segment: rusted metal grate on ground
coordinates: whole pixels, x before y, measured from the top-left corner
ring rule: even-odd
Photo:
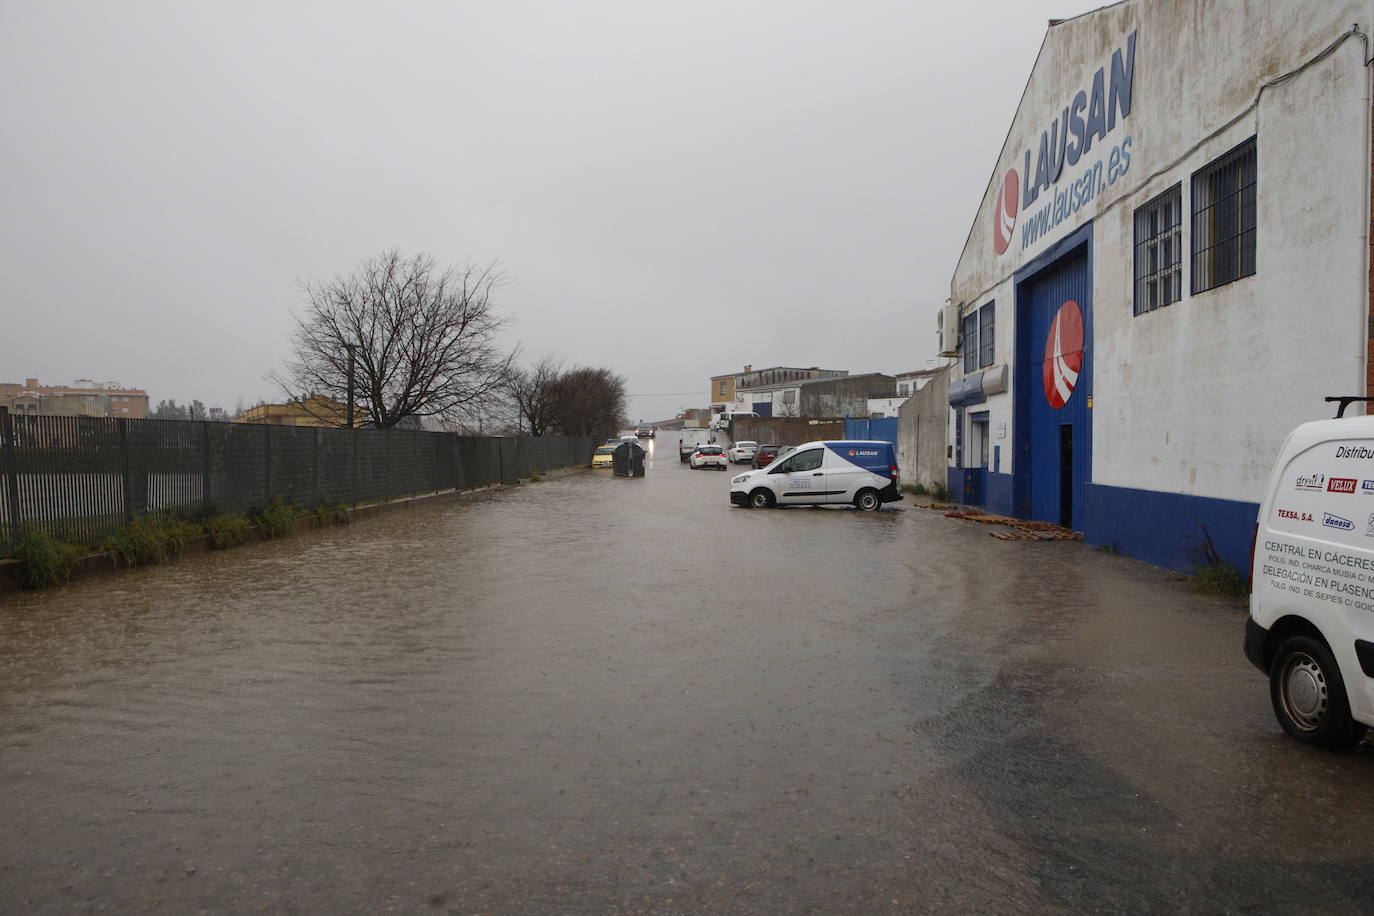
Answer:
[[[991,536],[999,540],[1014,541],[1082,540],[1082,533],[1048,522],[1027,520],[998,515],[976,512],[947,512],[946,517],[957,518],[981,524],[1005,526],[1010,530],[989,532]]]

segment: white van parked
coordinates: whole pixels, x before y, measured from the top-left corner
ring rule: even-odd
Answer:
[[[764,468],[744,473],[732,478],[730,496],[732,505],[760,508],[791,505],[839,504],[850,503],[865,511],[877,510],[883,503],[901,500],[895,445],[887,441],[838,440],[805,442]]]
[[[1279,722],[1288,734],[1303,742],[1329,748],[1346,748],[1357,742],[1374,722],[1374,416],[1308,422],[1294,429],[1280,451],[1260,507],[1252,549],[1251,598],[1244,645],[1247,658],[1269,677],[1271,702]]]

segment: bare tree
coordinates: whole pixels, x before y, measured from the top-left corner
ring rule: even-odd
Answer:
[[[504,386],[506,392],[517,412],[517,424],[531,436],[544,436],[557,421],[558,382],[563,373],[560,363],[552,357],[545,356],[529,368],[511,367],[507,373]]]
[[[579,367],[562,373],[552,387],[553,393],[554,428],[564,434],[575,435],[606,436],[627,425],[625,379],[604,368]]]
[[[352,349],[357,400],[376,427],[391,428],[406,417],[438,417],[456,422],[478,413],[497,394],[511,362],[497,347],[494,339],[504,322],[493,311],[491,295],[504,279],[494,264],[438,270],[430,255],[407,257],[394,250],[364,261],[353,273],[325,282],[309,282],[305,288],[309,304],[304,314],[296,317],[292,360],[274,377],[288,398],[328,421],[343,424]]]

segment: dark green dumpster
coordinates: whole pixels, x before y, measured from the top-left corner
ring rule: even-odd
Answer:
[[[635,442],[626,440],[621,442],[616,448],[613,457],[613,471],[615,477],[645,477],[645,450]]]

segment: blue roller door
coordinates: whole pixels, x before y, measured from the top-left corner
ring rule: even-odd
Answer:
[[[1087,485],[1091,479],[1091,430],[1088,403],[1091,392],[1091,267],[1087,246],[1081,246],[1063,255],[1018,286],[1018,328],[1025,332],[1018,335],[1018,414],[1023,423],[1021,431],[1023,466],[1017,469],[1020,511],[1029,518],[1081,528]]]

